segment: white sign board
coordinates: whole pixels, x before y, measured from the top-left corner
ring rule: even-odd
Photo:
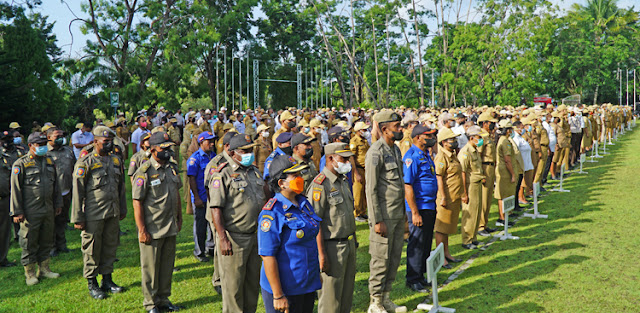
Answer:
[[[502,200],[503,206],[503,211],[505,215],[509,212],[513,210],[515,207],[515,196],[511,196]]]
[[[433,300],[433,304],[421,303],[417,306],[417,310],[427,310],[431,313],[441,312],[450,313],[454,313],[455,309],[443,307],[440,306],[438,302],[437,274],[438,272],[444,264],[445,259],[444,252],[444,248],[441,242],[431,253],[426,262],[428,280],[430,280],[432,284]]]

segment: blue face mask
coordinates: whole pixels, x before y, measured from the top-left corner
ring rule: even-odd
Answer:
[[[544,115],[541,119],[543,122],[546,121],[546,117]]]
[[[510,138],[514,138],[515,136],[515,132],[513,131],[512,133],[511,131]]]
[[[532,127],[533,126],[529,125],[527,130],[528,132],[532,132]]]
[[[484,143],[483,137],[482,139],[481,137],[478,141],[477,145],[476,143],[477,147],[482,147]]]
[[[22,142],[22,138],[20,137],[14,137],[13,139],[13,143],[16,145],[20,145]]]
[[[246,167],[250,166],[254,161],[254,154],[252,153],[247,153],[242,155],[241,164],[242,165]]]
[[[48,151],[48,147],[46,145],[44,146],[39,146],[35,148],[35,154],[38,156],[45,156]]]

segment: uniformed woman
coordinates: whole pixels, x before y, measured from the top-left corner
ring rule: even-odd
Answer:
[[[438,134],[437,138],[440,145],[439,152],[436,156],[434,162],[436,166],[436,177],[438,184],[438,192],[436,201],[437,207],[436,220],[434,230],[436,234],[436,246],[442,243],[444,247],[445,261],[444,268],[451,269],[450,262],[457,263],[462,261],[453,257],[449,252],[448,239],[449,235],[456,233],[461,208],[462,186],[462,167],[456,155],[456,150],[458,147],[457,135],[449,128],[443,127]]]
[[[513,131],[513,126],[509,120],[504,119],[499,122],[498,129],[496,132],[498,144],[497,145],[496,185],[495,189],[494,196],[498,201],[500,217],[496,223],[497,226],[504,226],[504,214],[501,200],[514,195],[517,179],[513,164],[515,155],[515,151],[509,138]]]
[[[308,200],[300,194],[304,188],[304,182],[299,172],[308,166],[303,164],[297,164],[293,158],[285,155],[277,155],[270,165],[270,178],[269,183],[275,194],[274,198],[270,199],[264,207],[259,217],[260,229],[258,233],[258,252],[263,260],[260,282],[266,313],[283,312],[287,310],[292,313],[312,312],[314,306],[316,291],[321,288],[321,284],[316,237],[319,231],[319,224],[321,220],[316,214]]]
[[[272,152],[271,140],[269,140],[270,136],[269,127],[263,124],[256,129],[257,135],[257,139],[255,140],[257,144],[254,149],[255,161],[256,165],[259,169],[260,173],[263,174],[264,172],[264,166],[266,159]]]

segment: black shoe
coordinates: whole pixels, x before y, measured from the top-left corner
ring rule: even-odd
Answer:
[[[492,233],[498,230],[495,228],[493,228],[485,226],[484,230],[488,232],[488,233]]]
[[[220,295],[222,295],[222,290],[221,286],[214,286],[214,290]]]
[[[470,250],[472,250],[477,248],[477,246],[473,244],[462,244],[462,248]]]
[[[421,283],[417,282],[415,283],[406,283],[407,288],[408,288],[415,292],[422,293],[427,293],[428,291]]]
[[[446,264],[441,267],[447,269],[451,269],[454,267],[450,264]]]
[[[123,287],[119,286],[113,282],[111,274],[105,274],[103,275],[102,286],[102,290],[106,292],[117,293],[124,291]]]
[[[206,256],[202,256],[194,255],[196,259],[200,262],[209,262],[210,259]]]
[[[476,241],[478,240],[474,241],[473,240],[472,244],[477,246],[479,247],[481,245],[485,245],[485,244],[484,242]]]
[[[56,249],[58,253],[69,253],[71,250],[66,247],[62,247],[64,248],[60,248]]]
[[[486,230],[482,230],[478,232],[478,236],[479,235],[483,237],[489,237],[492,235]]]
[[[50,252],[50,256],[53,257],[57,257],[59,254],[56,248],[52,249]]]
[[[515,213],[510,213],[509,216],[509,218],[515,218],[519,216],[517,213],[517,212],[513,212]],[[513,210],[515,211],[515,209]],[[521,212],[520,210],[519,212]]]
[[[523,212],[524,210],[524,208],[522,207],[517,207],[512,211],[519,212]],[[510,216],[514,214],[513,213],[511,214],[510,215]]]
[[[426,278],[423,277],[419,282],[426,288],[428,288],[432,285],[430,281],[429,283]]]
[[[496,222],[496,226],[503,227],[504,227],[504,220],[498,219]],[[515,225],[515,222],[513,221],[509,221],[509,227],[511,227]],[[511,218],[511,215],[510,216]]]
[[[177,306],[169,302],[168,304],[164,305],[163,305],[159,307],[161,311],[170,312],[176,312],[181,310],[183,308],[178,306]]]
[[[543,192],[547,192],[547,191],[544,187],[540,186],[540,192],[542,193]]]
[[[4,261],[0,262],[0,267],[13,267],[17,265],[17,264],[13,262],[9,262],[9,261],[5,259]]]
[[[155,307],[147,311],[149,313],[160,313],[160,310],[157,308]]]
[[[101,300],[106,298],[107,296],[106,294],[99,286],[96,278],[92,278],[88,279],[88,288],[90,292],[91,297],[95,299]]]
[[[462,262],[462,259],[453,258],[449,258],[445,256],[445,258],[448,262],[453,263],[458,263]]]

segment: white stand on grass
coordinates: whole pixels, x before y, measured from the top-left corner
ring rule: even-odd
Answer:
[[[534,212],[533,214],[527,213],[523,214],[524,217],[531,217],[532,219],[541,218],[548,218],[548,215],[545,215],[539,214],[538,209],[538,198],[540,191],[540,184],[538,183],[534,183],[533,188],[533,200],[534,204],[533,209],[534,207]]]
[[[560,180],[559,187],[557,188],[552,189],[552,191],[563,192],[570,192],[570,190],[563,189],[563,183],[565,170],[565,166],[563,163],[561,166]]]
[[[603,145],[603,150],[602,155],[605,155],[610,154],[606,152],[606,146],[608,145],[612,145],[611,143],[607,144],[606,142],[606,138],[605,137],[605,141]]]
[[[448,308],[440,306],[438,300],[438,293],[437,274],[440,269],[444,263],[444,250],[443,245],[441,242],[431,253],[426,262],[427,272],[428,278],[431,282],[432,286],[433,300],[433,304],[420,303],[417,307],[418,310],[427,310],[431,313],[441,312],[448,313],[454,313],[456,310],[452,308]]]
[[[601,158],[603,157],[598,154],[598,141],[594,141],[592,148],[592,154],[591,154],[589,162],[593,163],[598,162],[593,158]]]
[[[580,160],[579,158],[580,164],[580,168],[577,174],[588,174],[588,172],[583,171],[583,164],[586,160],[586,155],[587,154],[584,153],[580,154]]]
[[[515,200],[516,202],[515,196],[511,196],[504,199],[498,201],[502,201],[503,212],[505,217],[504,224],[504,231],[499,234],[495,235],[495,237],[499,237],[501,241],[502,240],[512,239],[516,240],[520,238],[519,237],[511,235],[508,231],[509,223],[509,212],[511,212],[515,207]]]

